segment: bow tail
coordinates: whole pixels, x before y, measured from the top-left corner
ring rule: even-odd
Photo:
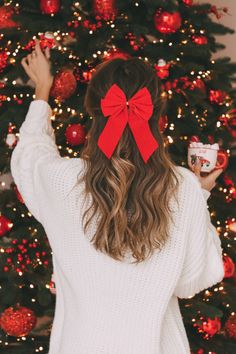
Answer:
[[[146,164],[153,152],[157,149],[159,145],[153,135],[149,125],[147,121],[141,118],[135,116],[132,117],[134,118],[129,120],[129,124],[133,135],[142,157]]]
[[[97,143],[99,147],[109,159],[112,155],[117,145],[126,126],[128,119],[126,112],[122,112],[117,115],[114,115],[109,117],[105,126],[101,134],[100,135]]]

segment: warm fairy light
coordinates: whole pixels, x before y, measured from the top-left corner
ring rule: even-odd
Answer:
[[[173,143],[174,140],[173,139],[171,136],[167,136],[168,141],[169,143]]]

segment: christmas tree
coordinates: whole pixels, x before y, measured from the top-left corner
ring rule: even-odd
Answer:
[[[49,102],[53,110],[54,118],[52,123],[55,130],[57,143],[61,156],[79,157],[91,124],[91,118],[84,112],[83,103],[87,85],[97,64],[115,57],[127,58],[135,56],[151,63],[162,83],[162,95],[167,101],[166,110],[158,122],[173,160],[179,165],[187,167],[187,149],[190,141],[200,141],[206,144],[219,143],[222,155],[228,162],[223,174],[219,177],[208,201],[212,222],[219,233],[224,251],[225,278],[222,282],[188,299],[179,299],[181,311],[193,353],[236,353],[236,287],[236,275],[235,271],[236,251],[235,234],[236,230],[235,211],[236,192],[235,187],[233,144],[236,135],[235,124],[236,120],[235,93],[232,86],[236,65],[227,58],[214,59],[214,54],[225,46],[217,42],[215,36],[234,32],[222,25],[221,18],[229,13],[228,8],[217,8],[209,4],[200,5],[192,0],[84,0],[76,1],[56,0],[0,1],[0,34],[1,38],[0,59],[0,132],[1,136],[0,155],[1,186],[0,195],[0,316],[0,351],[6,353],[47,353],[50,333],[55,308],[56,286],[53,281],[52,252],[44,229],[27,209],[14,181],[9,183],[10,160],[12,151],[17,143],[17,135],[34,95],[34,87],[21,66],[21,59],[31,52],[35,44],[35,37],[40,38],[41,48],[50,47],[54,79]]]

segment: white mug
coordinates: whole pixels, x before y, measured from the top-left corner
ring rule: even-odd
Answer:
[[[196,159],[199,159],[201,162],[201,172],[210,172],[214,169],[226,168],[228,162],[228,158],[226,153],[222,151],[219,151],[219,147],[218,143],[210,144],[204,144],[200,142],[190,142],[189,146],[188,147],[188,165],[190,166],[195,163]]]

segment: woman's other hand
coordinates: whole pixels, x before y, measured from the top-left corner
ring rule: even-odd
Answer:
[[[36,92],[36,99],[42,99],[47,100],[49,95],[50,90],[53,82],[53,77],[50,70],[51,66],[50,59],[50,49],[48,48],[45,49],[45,53],[43,53],[41,49],[39,40],[37,38],[35,41],[35,49],[29,54],[21,60],[22,65],[26,72],[30,78],[35,84]]]
[[[215,181],[218,176],[223,172],[223,169],[218,169],[214,170],[205,176],[201,176],[200,171],[201,173],[201,163],[199,159],[197,159],[195,163],[189,166],[190,168],[195,174],[198,178],[201,184],[201,187],[204,189],[208,190],[209,192],[215,187],[216,183]]]

